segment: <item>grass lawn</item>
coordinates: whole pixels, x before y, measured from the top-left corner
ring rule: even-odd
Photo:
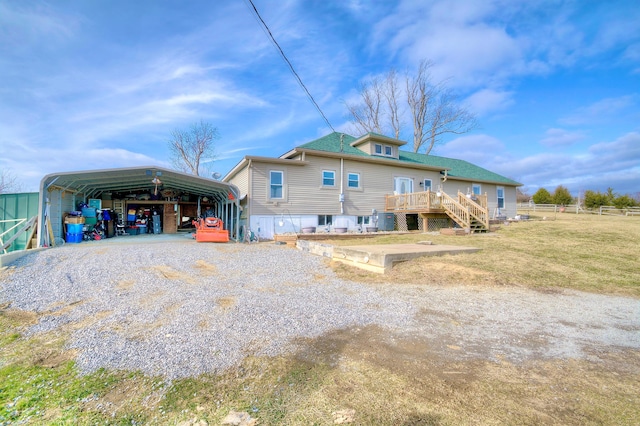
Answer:
[[[591,292],[626,295],[640,297],[640,217],[622,217],[550,213],[548,220],[542,220],[542,215],[531,220],[502,225],[498,232],[463,236],[451,236],[416,233],[386,236],[373,239],[329,241],[335,245],[406,243],[428,240],[436,244],[461,245],[477,247],[482,249],[481,253],[433,257],[427,257],[395,266],[390,274],[381,276],[347,267],[337,267],[343,277],[362,281],[408,283],[514,285],[535,288],[561,287]]]
[[[78,375],[74,363],[75,354],[63,347],[71,329],[27,337],[23,332],[38,321],[37,314],[0,307],[0,425],[11,424],[149,424],[218,425],[230,411],[246,412],[261,425],[331,425],[338,421],[356,425],[452,425],[505,424],[640,425],[640,352],[631,350],[600,353],[593,359],[539,360],[516,364],[478,360],[459,363],[428,354],[418,343],[396,335],[395,345],[382,344],[385,331],[376,327],[353,330],[339,330],[306,343],[309,352],[274,358],[247,358],[241,367],[219,374],[169,382],[131,372],[101,371],[88,375]],[[333,265],[342,277],[371,283],[386,282],[434,285],[510,286],[528,287],[545,291],[559,287],[640,298],[640,218],[559,214],[551,220],[535,220],[503,226],[498,232],[486,235],[456,236],[413,234],[366,239],[360,243],[379,244],[430,240],[437,244],[467,245],[483,248],[480,253],[418,259],[395,266],[385,277],[340,265]],[[357,244],[352,240],[331,242],[337,244]]]

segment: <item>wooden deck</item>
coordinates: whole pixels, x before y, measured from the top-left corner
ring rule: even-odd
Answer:
[[[442,191],[435,192],[428,190],[420,192],[395,195],[386,195],[385,200],[385,211],[389,212],[418,214],[425,222],[425,229],[427,229],[426,222],[431,218],[436,218],[446,216],[450,218],[461,227],[467,229],[471,232],[489,232],[489,215],[487,205],[487,195],[478,195],[468,196],[460,192],[454,198]]]

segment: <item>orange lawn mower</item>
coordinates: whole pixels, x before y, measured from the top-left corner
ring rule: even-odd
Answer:
[[[192,221],[192,223],[196,228],[195,238],[197,242],[213,242],[224,243],[229,242],[229,231],[224,229],[223,221],[218,218],[210,217],[202,218]]]

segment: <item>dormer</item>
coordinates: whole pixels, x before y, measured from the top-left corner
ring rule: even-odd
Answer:
[[[351,143],[350,145],[372,156],[376,156],[382,158],[399,159],[399,148],[407,143],[404,141],[373,133],[368,133]]]

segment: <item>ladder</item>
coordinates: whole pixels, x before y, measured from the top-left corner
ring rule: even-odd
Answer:
[[[114,212],[118,215],[118,219],[122,221],[124,223],[126,223],[126,217],[124,214],[124,201],[122,200],[113,200],[113,208]]]

